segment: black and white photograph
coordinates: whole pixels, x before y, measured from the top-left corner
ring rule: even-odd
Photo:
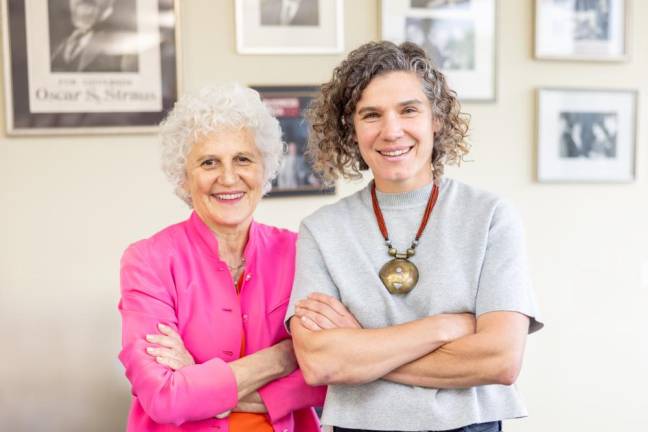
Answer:
[[[327,54],[342,53],[344,45],[343,0],[235,0],[236,40],[238,54]]]
[[[560,157],[565,158],[584,158],[588,159],[601,158],[616,158],[617,125],[618,119],[616,113],[586,112],[561,112],[559,121],[560,127]]]
[[[412,0],[381,0],[381,38],[397,43],[410,41],[422,46],[433,62],[446,76],[451,87],[456,90],[461,101],[495,102],[496,98],[496,63],[495,58],[496,48],[496,10],[497,2],[493,0],[435,0],[422,1]]]
[[[463,8],[470,7],[471,0],[411,0],[411,8]]]
[[[540,181],[609,182],[625,182],[634,180],[636,121],[636,91],[621,91],[557,89],[541,89],[539,93],[538,148],[538,177]]]
[[[176,0],[51,0],[36,2],[21,0],[2,0],[3,18],[3,32],[7,49],[4,53],[7,130],[9,134],[93,134],[135,132],[155,132],[159,123],[177,99],[179,81],[177,63],[176,30]]]
[[[616,61],[622,61],[627,58],[626,39],[626,0],[536,0],[536,57],[550,59]]]
[[[283,87],[254,87],[261,95],[263,101],[272,113],[279,121],[282,131],[282,137],[285,144],[284,155],[277,176],[272,183],[272,189],[267,196],[312,195],[331,194],[335,192],[334,188],[324,188],[321,179],[314,173],[310,162],[305,154],[308,139],[309,125],[304,115],[305,111],[319,89],[313,86],[298,87],[293,85]]]
[[[610,32],[610,14],[611,0],[576,0],[573,4],[573,14],[574,36],[574,40],[609,40]]]
[[[260,22],[262,26],[319,26],[319,0],[261,0],[261,17]]]
[[[138,64],[136,6],[136,0],[48,0],[49,41],[51,57],[50,64],[51,72],[138,72]]]
[[[416,43],[425,49],[428,55],[439,69],[448,70],[472,70],[475,66],[475,39],[474,24],[472,20],[452,19],[439,19],[412,17],[406,17],[406,39]]]

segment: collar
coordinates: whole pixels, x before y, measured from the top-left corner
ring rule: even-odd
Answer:
[[[213,232],[194,210],[192,213],[188,221],[188,225],[193,234],[199,239],[199,243],[204,250],[209,254],[215,257],[220,261],[217,238]],[[248,263],[249,263],[254,251],[256,242],[256,235],[258,228],[257,223],[253,220],[250,225],[248,235],[248,239],[243,251],[243,255]]]

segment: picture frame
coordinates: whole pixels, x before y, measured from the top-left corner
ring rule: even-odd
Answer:
[[[637,90],[609,90],[554,88],[540,88],[538,92],[538,146],[537,173],[539,182],[621,183],[634,181],[636,160]]]
[[[381,38],[399,44],[406,41],[414,42],[424,48],[430,58],[447,78],[450,88],[456,91],[460,100],[467,102],[495,102],[497,89],[496,79],[497,7],[497,0],[381,0]]]
[[[176,101],[179,93],[178,0],[116,0],[106,5],[97,5],[97,14],[82,19],[83,13],[71,8],[69,0],[48,0],[35,2],[23,0],[1,0],[4,54],[6,133],[10,135],[34,135],[148,133],[157,131],[157,126]]]
[[[259,92],[264,103],[278,120],[282,129],[282,138],[285,143],[285,153],[277,176],[272,183],[272,189],[266,196],[272,197],[310,195],[328,195],[335,194],[335,187],[323,188],[321,179],[314,173],[311,163],[305,155],[308,138],[309,126],[304,114],[310,103],[315,97],[319,91],[319,86],[251,86]]]
[[[343,0],[299,0],[295,2],[287,2],[283,0],[236,0],[235,6],[237,50],[239,54],[337,54],[343,52],[344,41]]]
[[[629,60],[628,37],[628,14],[629,3],[625,0],[535,0],[535,58],[551,60],[623,62]]]

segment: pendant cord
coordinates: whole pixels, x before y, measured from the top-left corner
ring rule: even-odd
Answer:
[[[435,206],[439,193],[439,187],[435,184],[430,194],[425,211],[415,238],[412,244],[412,249],[415,248],[425,228]],[[380,231],[387,245],[391,247],[391,243],[389,239],[385,221],[376,196],[376,191],[375,180],[372,184],[371,192],[373,208]]]

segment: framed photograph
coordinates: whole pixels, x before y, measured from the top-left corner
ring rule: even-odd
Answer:
[[[535,56],[539,59],[577,60],[588,61],[624,61],[628,59],[627,36],[627,26],[628,6],[626,0],[536,0],[535,47]]]
[[[543,88],[538,91],[538,180],[543,182],[634,182],[635,174],[637,92],[630,90],[592,90]]]
[[[409,41],[414,42],[423,47],[438,68],[446,75],[450,87],[455,90],[462,101],[496,101],[496,0],[381,0],[381,38],[398,43]]]
[[[306,109],[319,90],[317,86],[254,86],[253,88],[259,92],[263,101],[280,123],[285,144],[285,153],[277,177],[273,180],[272,189],[267,196],[311,195],[334,194],[336,188],[323,188],[321,179],[313,172],[312,166],[305,154],[309,131],[309,125],[304,115]]]
[[[16,0],[2,0],[6,113],[7,133],[11,135],[30,134],[67,134],[153,132],[176,100],[178,95],[177,8],[177,2],[173,0],[48,0],[37,1]]]
[[[342,0],[236,0],[236,27],[237,49],[240,54],[326,54],[341,53],[343,49],[343,7]]]

